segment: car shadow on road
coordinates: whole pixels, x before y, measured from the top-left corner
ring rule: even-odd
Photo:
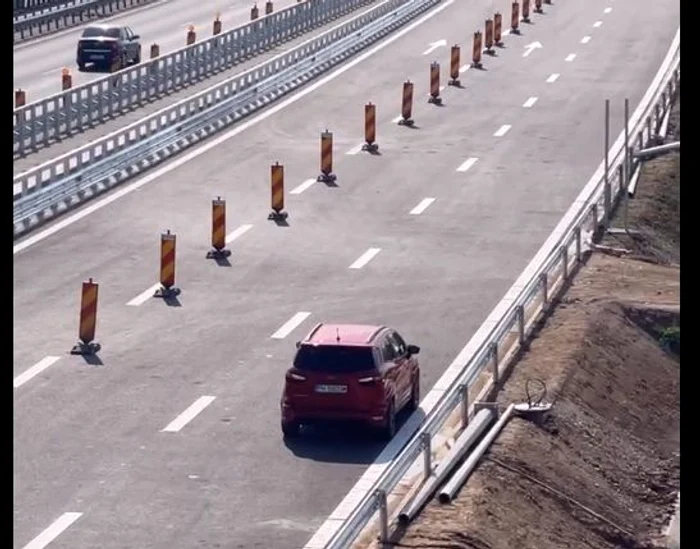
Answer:
[[[326,425],[303,426],[299,438],[284,440],[284,444],[296,457],[331,463],[362,464],[370,464],[376,461],[387,444],[377,433],[366,426],[359,424],[330,424]],[[411,425],[420,425],[425,416],[421,409],[415,411],[416,417],[412,417],[407,411],[403,411],[397,415],[397,436],[411,416]],[[380,462],[385,462],[392,458],[388,457]]]

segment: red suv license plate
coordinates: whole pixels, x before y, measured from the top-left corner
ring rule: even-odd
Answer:
[[[319,384],[315,386],[315,390],[317,393],[332,394],[342,394],[347,393],[347,385],[335,385],[323,384]]]

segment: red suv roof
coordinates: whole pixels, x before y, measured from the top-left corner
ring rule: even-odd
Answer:
[[[381,326],[345,324],[318,324],[310,333],[303,342],[307,343],[325,345],[337,344],[342,345],[366,345],[371,344],[374,337],[385,327]]]

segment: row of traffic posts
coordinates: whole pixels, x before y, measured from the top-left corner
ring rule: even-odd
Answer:
[[[492,54],[494,45],[499,46],[501,42],[502,15],[496,12],[493,19],[486,20],[485,30],[483,37],[486,53]],[[530,0],[522,0],[522,20],[520,14],[520,5],[517,1],[512,3],[511,24],[511,33],[519,34],[519,21],[529,23],[530,9],[531,5]],[[64,67],[61,72],[61,91],[67,91],[73,87],[73,80],[71,70]],[[474,56],[479,58],[474,66],[481,67],[480,59],[482,50],[482,35],[477,31],[474,35]],[[20,88],[15,91],[15,109],[26,105],[27,97],[26,90]],[[189,25],[186,35],[186,45],[193,45],[196,41],[196,31],[194,25]],[[222,33],[222,22],[219,14],[217,13],[213,23],[213,36]],[[155,43],[150,46],[150,58],[154,59],[160,55],[160,44]],[[551,0],[534,0],[534,12],[541,13],[543,2],[551,5]],[[259,18],[259,8],[255,3],[250,12],[251,21]],[[272,1],[268,0],[265,4],[265,16],[274,12],[274,6]],[[112,73],[123,68],[118,61],[111,68]]]
[[[101,346],[95,342],[98,284],[91,279],[82,286],[79,328],[79,340],[72,350],[72,354],[89,355],[97,353]],[[180,292],[175,283],[176,236],[168,230],[160,237],[160,264],[159,287],[153,297],[168,299],[176,297]],[[205,256],[210,259],[221,260],[230,256],[232,252],[226,248],[226,200],[218,197],[212,201],[211,249]],[[482,68],[482,52],[493,53],[493,47],[502,45],[502,18],[500,13],[496,13],[493,18],[486,20],[482,43],[482,32],[474,32],[471,67]],[[285,206],[284,166],[276,161],[270,168],[270,212],[267,218],[283,225],[288,216]],[[320,169],[316,181],[334,185],[337,177],[333,170],[333,133],[325,129],[320,136]],[[372,154],[378,154],[376,105],[370,102],[364,106],[364,139],[362,150]],[[401,109],[400,126],[414,127],[413,112],[414,85],[410,80],[403,83]],[[430,92],[428,102],[437,105],[443,104],[440,94],[440,64],[433,61],[430,65]],[[460,87],[461,50],[459,45],[453,45],[450,51],[450,86]],[[529,22],[530,0],[523,0],[523,14],[521,20],[518,1],[512,3],[511,33],[519,34],[519,21]],[[535,11],[541,10],[542,0],[535,0]]]

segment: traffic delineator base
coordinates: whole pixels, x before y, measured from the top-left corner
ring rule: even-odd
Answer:
[[[333,158],[333,134],[326,129],[325,131],[321,133],[320,145],[321,149],[320,152],[321,156],[320,167],[320,173],[317,178],[317,182],[322,182],[328,184],[334,184],[338,177],[332,172]]]
[[[71,350],[71,354],[76,355],[93,355],[101,350],[101,344],[94,342],[97,312],[98,284],[94,283],[91,277],[88,282],[83,282],[82,286],[79,325],[79,341],[75,344]]]
[[[213,249],[208,252],[206,256],[209,259],[220,259],[230,257],[231,251],[225,248],[226,226],[226,202],[219,197],[212,201],[212,240],[211,244]]]
[[[440,96],[440,66],[438,62],[433,62],[430,66],[430,94],[428,102],[435,105],[440,106],[442,105],[442,99]]]
[[[407,80],[403,85],[402,96],[402,102],[401,117],[398,122],[399,125],[410,127],[414,127],[414,121],[412,118],[413,90],[413,83]]]
[[[154,292],[154,297],[162,298],[166,299],[174,297],[180,294],[180,289],[175,287],[175,270],[176,248],[176,235],[167,230],[166,233],[161,234],[160,275],[160,287]]]
[[[268,220],[280,221],[285,220],[288,216],[287,212],[284,209],[284,167],[277,162],[271,166],[271,207],[272,211],[268,216]]]
[[[371,102],[365,105],[365,142],[362,146],[362,151],[370,152],[372,154],[376,154],[380,148],[376,142],[376,107]]]

